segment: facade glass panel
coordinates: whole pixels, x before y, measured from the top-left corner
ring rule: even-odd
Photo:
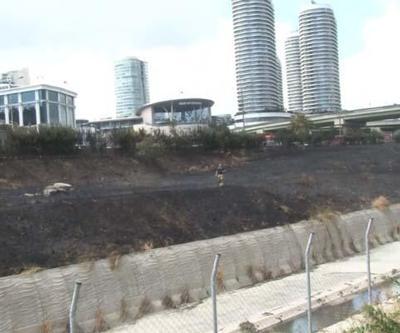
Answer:
[[[69,107],[67,109],[67,119],[68,125],[73,127],[74,125],[74,109]]]
[[[49,101],[58,102],[58,93],[54,91],[48,90],[48,99]]]
[[[66,95],[61,93],[59,93],[59,99],[60,103],[65,104],[66,104]]]
[[[0,96],[0,105],[4,105],[4,96]]]
[[[27,91],[29,92],[25,92],[21,93],[22,102],[24,103],[27,102],[34,102],[36,98],[35,97],[35,91]]]
[[[10,124],[15,124],[13,125],[19,126],[19,111],[17,106],[12,106],[10,107],[9,108],[9,120]]]
[[[23,125],[25,126],[36,125],[37,121],[36,120],[36,113],[35,104],[27,104],[23,106]]]
[[[59,107],[60,117],[60,124],[64,126],[67,125],[67,116],[66,107],[64,105],[60,105]]]
[[[67,96],[66,99],[67,104],[70,105],[74,105],[74,100],[72,96]]]
[[[5,109],[4,107],[0,107],[0,124],[5,124]]]
[[[45,102],[41,102],[40,105],[40,120],[42,124],[46,124],[48,122],[47,115],[47,103]]]
[[[49,103],[49,108],[50,124],[59,124],[59,112],[58,103]]]
[[[8,96],[8,104],[18,104],[18,94],[11,94],[9,95]]]
[[[40,89],[39,96],[40,100],[47,100],[47,91],[43,89],[41,91]]]

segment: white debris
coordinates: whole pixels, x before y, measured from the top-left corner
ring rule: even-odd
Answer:
[[[72,190],[74,190],[73,189],[72,185],[64,183],[55,183],[52,185],[50,185],[45,188],[43,192],[43,194],[46,198],[47,197],[54,194],[62,192],[68,192]]]

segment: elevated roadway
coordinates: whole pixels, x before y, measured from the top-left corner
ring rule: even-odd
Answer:
[[[365,126],[372,121],[371,127],[374,122],[390,119],[400,118],[400,104],[394,104],[394,105],[370,108],[359,109],[348,111],[343,111],[339,113],[312,114],[307,116],[310,121],[315,125],[319,127],[329,127],[356,126],[358,127]],[[290,126],[290,121],[273,122],[272,124],[271,122],[254,125],[245,126],[245,131],[251,133],[260,133],[279,130],[287,128]],[[241,131],[243,129],[238,127],[237,131]]]

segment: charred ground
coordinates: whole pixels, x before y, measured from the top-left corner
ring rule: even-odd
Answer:
[[[115,156],[94,157],[90,156],[79,156],[71,158],[38,158],[1,161],[0,196],[0,275],[14,274],[33,267],[52,267],[124,253],[232,234],[296,222],[324,211],[346,212],[371,206],[371,201],[378,196],[383,195],[393,202],[400,202],[400,145],[380,145],[318,148],[301,151],[280,150],[247,154],[179,155],[150,162]],[[41,196],[25,197],[26,193],[40,193],[47,184],[61,181],[74,185],[74,192],[46,198]],[[217,188],[213,174],[214,168],[220,161],[227,166],[226,187]]]

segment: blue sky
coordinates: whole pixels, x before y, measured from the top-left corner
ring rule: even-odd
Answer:
[[[36,0],[0,1],[2,41],[0,48],[0,71],[26,67],[30,67],[34,81],[61,84],[67,80],[67,88],[78,92],[78,116],[93,119],[115,115],[114,102],[113,61],[126,56],[137,56],[149,62],[150,74],[150,93],[152,101],[180,96],[195,96],[215,99],[215,113],[234,113],[236,109],[231,0]],[[400,43],[392,42],[400,32],[400,0],[320,0],[331,4],[335,11],[339,30],[343,107],[350,108],[400,102],[400,91],[397,87],[397,80],[400,75]],[[298,11],[305,0],[274,0],[278,51],[284,66],[283,43],[288,33],[297,26]]]

